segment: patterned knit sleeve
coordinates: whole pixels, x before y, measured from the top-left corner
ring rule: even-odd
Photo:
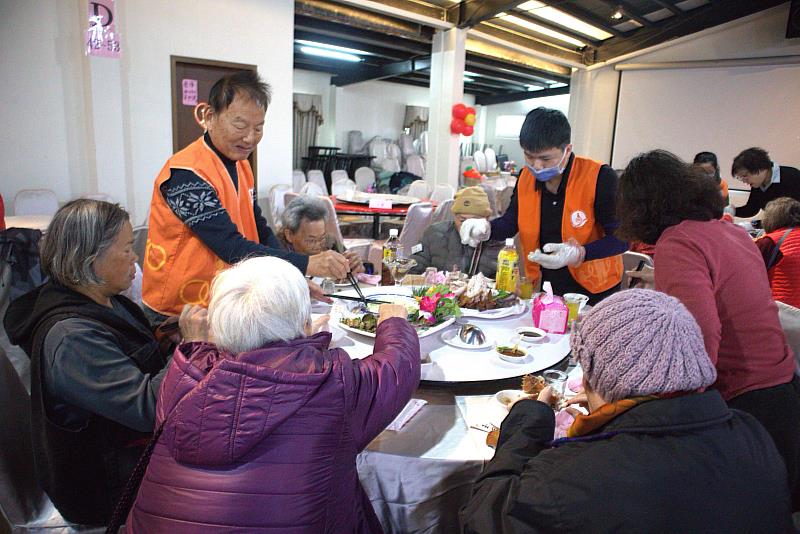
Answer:
[[[279,246],[276,239],[267,237],[267,245],[247,240],[239,231],[222,205],[220,200],[213,188],[193,172],[181,169],[173,169],[170,178],[163,183],[160,188],[163,197],[175,215],[194,232],[197,237],[221,259],[230,265],[250,256],[275,256],[290,262],[305,274],[308,262],[307,256],[289,252]]]

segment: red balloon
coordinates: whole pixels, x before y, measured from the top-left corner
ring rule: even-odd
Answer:
[[[458,103],[453,106],[452,111],[452,116],[456,119],[463,119],[467,114],[467,107],[462,103]]]
[[[463,136],[469,136],[473,135],[474,131],[474,127],[473,126],[465,125],[465,127],[462,131]]]
[[[451,126],[450,126],[452,134],[461,134],[467,126],[462,119],[455,118],[451,122]]]
[[[466,113],[476,115],[476,111],[474,107],[466,107]]]

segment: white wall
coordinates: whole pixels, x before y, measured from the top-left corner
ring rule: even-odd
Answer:
[[[317,137],[317,144],[323,146],[336,146],[336,125],[334,92],[330,82],[332,75],[328,73],[296,69],[293,72],[294,77],[293,84],[293,92],[298,93],[318,95],[322,96],[322,106],[323,124],[319,127]]]
[[[15,193],[25,187],[45,187],[54,189],[62,202],[88,192],[105,192],[127,206],[136,224],[145,220],[154,178],[172,152],[172,120],[170,82],[170,55],[254,64],[273,88],[273,101],[267,113],[265,133],[258,152],[258,178],[260,191],[277,182],[291,183],[293,27],[294,3],[289,0],[226,0],[222,17],[219,3],[212,0],[129,0],[117,3],[117,24],[123,50],[121,60],[84,57],[83,51],[86,5],[83,1],[7,0],[0,2],[0,46],[4,52],[0,68],[0,87],[11,105],[2,106],[0,117],[6,125],[0,138],[0,192],[10,205]],[[35,38],[31,38],[30,29],[35,28]]]
[[[785,34],[790,4],[786,3],[774,8],[683,38],[655,47],[648,52],[625,58],[625,63],[644,63],[749,58],[800,54],[800,42],[796,39],[786,39]],[[606,162],[610,161],[620,73],[614,70],[613,64],[573,72],[571,87],[570,120],[578,152]],[[664,113],[679,107],[681,102],[664,102]]]
[[[498,137],[495,130],[497,117],[503,115],[525,115],[532,110],[538,107],[545,107],[560,110],[566,115],[569,108],[570,94],[536,98],[515,102],[483,106],[481,118],[485,121],[485,137],[482,144],[493,145],[494,150],[499,154],[502,144],[502,152],[508,155],[510,160],[516,162],[518,169],[524,164],[524,160],[518,134],[512,137]]]
[[[406,105],[419,106],[429,106],[431,91],[427,88],[380,81],[369,81],[348,86],[335,88],[336,136],[336,145],[347,150],[347,133],[351,130],[361,130],[365,141],[377,135],[396,140],[402,131]],[[471,95],[464,95],[465,105],[474,105],[474,97]]]

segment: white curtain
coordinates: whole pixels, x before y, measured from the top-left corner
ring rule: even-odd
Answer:
[[[322,109],[321,103],[322,99],[321,95],[316,95],[293,93],[293,168],[298,169],[302,167],[302,158],[308,154],[308,147],[316,145],[316,140],[318,128],[323,122]]]
[[[421,134],[428,129],[429,111],[429,107],[419,106],[407,106],[406,107],[404,123],[404,128],[409,128],[411,137],[414,140],[418,139]]]

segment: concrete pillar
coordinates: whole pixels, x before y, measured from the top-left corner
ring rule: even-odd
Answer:
[[[465,65],[465,56],[466,30],[455,28],[437,31],[433,38],[430,84],[430,108],[428,133],[427,180],[433,184],[449,184],[457,189],[459,181],[459,135],[450,133],[450,126],[453,104],[463,101],[463,76]]]

